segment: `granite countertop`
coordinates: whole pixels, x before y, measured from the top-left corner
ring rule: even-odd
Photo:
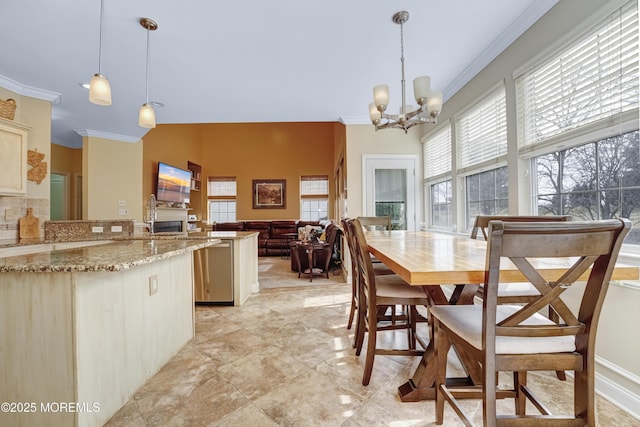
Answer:
[[[49,251],[0,258],[0,273],[5,272],[109,272],[125,270],[140,265],[151,263],[220,243],[221,240],[207,237],[191,238],[176,236],[172,238],[149,238],[114,240],[101,245]],[[24,244],[36,243],[55,243],[42,240],[31,242],[24,242]],[[11,246],[17,246],[15,242]]]

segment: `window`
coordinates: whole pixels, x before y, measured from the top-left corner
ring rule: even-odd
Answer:
[[[499,87],[483,98],[476,104],[456,118],[456,132],[458,167],[459,172],[475,167],[498,162],[506,158],[507,148],[506,101],[504,85],[500,83]]]
[[[613,125],[609,119],[626,112],[634,111],[637,119],[638,97],[638,27],[637,2],[633,1],[627,4],[604,20],[579,41],[517,78],[518,112],[518,134],[520,147],[536,145],[578,128],[604,128]]]
[[[423,145],[423,156],[425,189],[430,193],[424,198],[430,201],[430,226],[438,228],[453,228],[453,202],[451,172],[451,126],[448,124],[442,128],[438,130],[426,138]]]
[[[220,222],[232,222],[236,221],[236,201],[237,189],[235,177],[208,177],[208,201],[209,223]]]
[[[632,132],[536,157],[534,162],[537,173],[537,206],[539,214],[563,214],[572,215],[574,220],[584,220],[607,219],[617,217],[629,218],[635,224],[624,243],[640,244],[640,166],[640,140],[638,131]]]
[[[307,221],[315,221],[328,219],[328,206],[329,192],[328,188],[329,184],[327,176],[302,176],[300,184],[301,206],[301,219]]]
[[[466,201],[466,228],[470,230],[477,215],[504,215],[508,214],[507,166],[499,168],[471,175],[465,177]]]
[[[449,180],[430,185],[431,201],[431,223],[432,227],[445,227],[449,228],[453,226],[452,193],[452,182],[450,178]]]
[[[539,214],[571,214],[574,220],[589,220],[622,217],[631,219],[634,225],[624,243],[640,244],[640,168],[638,128],[638,85],[639,71],[638,20],[637,2],[629,2],[590,29],[589,33],[565,49],[517,77],[517,93],[520,154],[522,158],[532,157],[534,171],[533,200]]]
[[[508,170],[505,165],[507,148],[506,109],[505,85],[501,84],[473,106],[456,118],[456,129],[458,164],[458,173],[464,177],[465,191],[466,222],[465,229],[470,229],[476,215],[496,215],[508,213],[508,193],[507,188]]]

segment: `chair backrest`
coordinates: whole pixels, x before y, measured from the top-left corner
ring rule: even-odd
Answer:
[[[391,230],[391,221],[390,216],[361,216],[357,218],[361,226],[371,231],[374,230],[378,230],[382,231],[387,230]]]
[[[376,303],[375,275],[372,264],[372,260],[368,249],[368,245],[366,240],[361,222],[357,218],[346,222],[349,230],[354,248],[354,254],[356,272],[358,284],[359,308],[369,316],[373,315],[368,311],[375,309]]]
[[[478,239],[478,231],[481,231],[484,238],[486,241],[488,238],[488,226],[490,221],[497,220],[508,222],[560,222],[571,221],[572,217],[571,215],[555,215],[533,216],[502,215],[501,215],[478,215],[475,219],[471,234],[472,239]]]
[[[355,243],[353,234],[351,231],[352,224],[350,223],[354,220],[347,218],[341,220],[343,231],[349,252],[351,263],[351,271],[353,292],[355,293],[355,297],[359,299],[358,286],[358,271],[357,264]]]
[[[545,337],[567,335],[575,336],[576,350],[585,354],[586,347],[595,345],[595,334],[599,317],[610,279],[623,240],[632,225],[629,220],[614,219],[610,220],[583,222],[518,222],[490,221],[487,251],[487,270],[485,276],[483,307],[483,329],[486,333],[485,352],[495,352],[495,336],[514,336]],[[498,286],[501,274],[500,263],[502,258],[508,258],[540,292],[540,297],[523,306],[503,320],[496,322]],[[573,314],[560,297],[564,291],[578,281],[584,281],[586,275],[586,283],[578,312]],[[561,319],[557,324],[535,325],[522,323],[548,304],[551,305]],[[543,277],[535,267],[540,261],[548,263],[559,257],[565,259],[555,270],[556,278]],[[565,262],[568,256],[571,262]],[[588,357],[593,357],[593,351]]]

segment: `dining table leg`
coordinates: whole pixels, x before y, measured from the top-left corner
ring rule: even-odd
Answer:
[[[435,387],[436,365],[433,342],[431,339],[415,372],[413,377],[399,387],[398,392],[402,402],[415,402],[423,400],[435,400]],[[453,294],[448,299],[440,286],[423,286],[431,305],[442,305],[473,304],[473,300],[479,285],[456,285]],[[466,378],[447,378],[447,384],[454,384],[465,385],[481,383],[481,368],[461,351],[453,346],[460,360],[468,375]],[[434,336],[433,324],[430,322],[431,337]]]

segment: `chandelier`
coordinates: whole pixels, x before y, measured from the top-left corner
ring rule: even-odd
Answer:
[[[373,87],[374,102],[369,105],[370,118],[376,130],[391,128],[403,129],[406,133],[413,126],[426,123],[436,123],[442,107],[442,91],[432,91],[430,87],[430,77],[426,76],[417,77],[413,82],[415,100],[419,104],[417,108],[406,104],[405,93],[404,42],[403,25],[409,20],[409,13],[405,11],[399,11],[393,15],[392,21],[400,26],[401,56],[401,78],[402,104],[398,115],[385,113],[389,100],[389,86],[384,84]]]

